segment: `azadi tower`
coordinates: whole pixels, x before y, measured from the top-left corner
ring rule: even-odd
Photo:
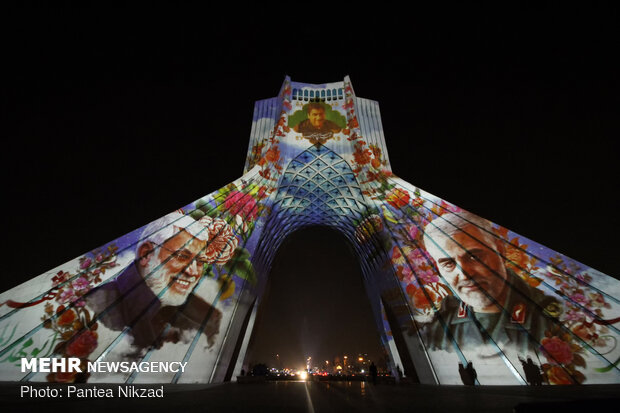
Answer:
[[[315,225],[329,226],[341,232],[351,244],[363,269],[363,280],[390,367],[421,383],[459,384],[469,362],[473,363],[478,384],[523,384],[537,380],[550,384],[620,383],[620,282],[595,270],[436,197],[400,179],[392,172],[377,102],[356,96],[348,77],[339,82],[320,84],[297,83],[286,78],[278,96],[256,102],[244,173],[238,180],[139,229],[1,294],[0,299],[0,381],[21,381],[143,383],[214,383],[234,379],[243,367],[256,315],[275,253],[285,238],[296,230]],[[78,358],[83,367],[95,361],[160,362],[187,362],[183,371],[153,372],[136,371],[22,372],[21,358]]]

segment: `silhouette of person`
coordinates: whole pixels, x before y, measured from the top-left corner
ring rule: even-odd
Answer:
[[[468,362],[467,367],[463,367],[463,363],[459,363],[459,374],[464,385],[468,385],[472,386],[475,385],[476,377],[477,379],[477,374],[473,366],[472,362]]]
[[[528,364],[525,360],[520,357],[519,358],[520,363],[521,361],[522,366],[525,376],[528,385],[533,385],[533,381],[530,368]]]
[[[469,385],[475,385],[475,383],[477,379],[477,373],[475,369],[473,367],[473,363],[470,361],[467,366],[466,370],[468,374],[469,380],[470,380]]]
[[[377,374],[377,369],[374,363],[375,362],[372,362],[369,368],[370,370],[370,376],[371,374],[373,384],[376,384]]]
[[[403,373],[399,365],[397,365],[396,368],[398,376],[398,380],[401,380],[403,377]]]
[[[535,364],[533,362],[530,356],[527,359],[527,363],[526,363],[528,370],[526,373],[526,377],[528,376],[528,372],[530,377],[527,381],[532,385],[541,386],[543,381],[542,376],[539,367]]]
[[[521,363],[525,374],[527,383],[530,385],[534,385],[538,386],[542,385],[543,381],[543,377],[541,373],[540,368],[532,360],[529,356],[526,361],[519,357]]]
[[[458,363],[459,367],[458,366],[459,374],[464,385],[468,385],[468,379],[467,372],[464,367],[462,363]]]

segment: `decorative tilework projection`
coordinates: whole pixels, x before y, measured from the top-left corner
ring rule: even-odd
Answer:
[[[400,179],[392,173],[377,102],[355,96],[350,80],[316,85],[291,81],[287,76],[278,96],[256,102],[243,176],[232,183],[153,222],[0,295],[0,381],[209,383],[234,379],[242,369],[257,310],[267,283],[272,260],[281,243],[293,232],[312,225],[330,226],[344,235],[358,257],[374,320],[395,377],[402,373],[422,383],[453,384],[587,384],[620,382],[620,281],[610,277],[436,197]],[[21,359],[38,357],[77,358],[84,370],[89,362],[187,362],[185,370],[153,373],[143,371],[21,372]]]
[[[354,174],[344,159],[322,145],[318,144],[305,151],[292,161],[283,175],[277,192],[275,205],[283,215],[288,214],[295,215],[296,220],[306,225],[342,225],[341,221],[345,221],[343,228],[351,229],[351,220],[362,216],[363,211],[368,208],[361,202],[363,198],[362,191],[356,181]]]

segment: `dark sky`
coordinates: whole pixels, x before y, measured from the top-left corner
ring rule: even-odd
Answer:
[[[345,14],[335,19],[312,19],[311,24],[275,13],[252,14],[252,21],[241,21],[239,16],[170,5],[158,10],[37,8],[6,11],[2,52],[3,69],[2,116],[2,189],[4,237],[2,291],[16,285],[122,235],[227,184],[241,175],[247,150],[254,100],[276,96],[286,73],[295,80],[316,83],[336,81],[350,74],[357,95],[379,101],[392,168],[398,176],[436,195],[609,274],[617,275],[616,240],[619,227],[618,166],[618,45],[617,10],[602,7],[566,9],[540,6],[532,10],[484,8],[470,5],[465,9],[414,10],[406,14],[373,12],[362,18]]]

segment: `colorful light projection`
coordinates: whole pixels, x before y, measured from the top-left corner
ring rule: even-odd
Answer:
[[[257,308],[275,252],[288,234],[312,224],[335,227],[349,240],[359,258],[375,321],[395,375],[401,370],[423,383],[460,384],[471,370],[464,367],[471,363],[477,374],[469,379],[480,384],[559,384],[620,383],[619,357],[620,282],[408,184],[391,171],[377,102],[356,97],[349,80],[319,85],[299,83],[286,78],[278,97],[256,102],[244,175],[232,183],[164,217],[0,295],[0,379],[5,381],[209,383],[232,379],[241,371]],[[21,372],[20,359],[26,357],[79,358],[83,368],[93,361],[187,362],[185,370],[155,373],[135,371],[64,373]]]

